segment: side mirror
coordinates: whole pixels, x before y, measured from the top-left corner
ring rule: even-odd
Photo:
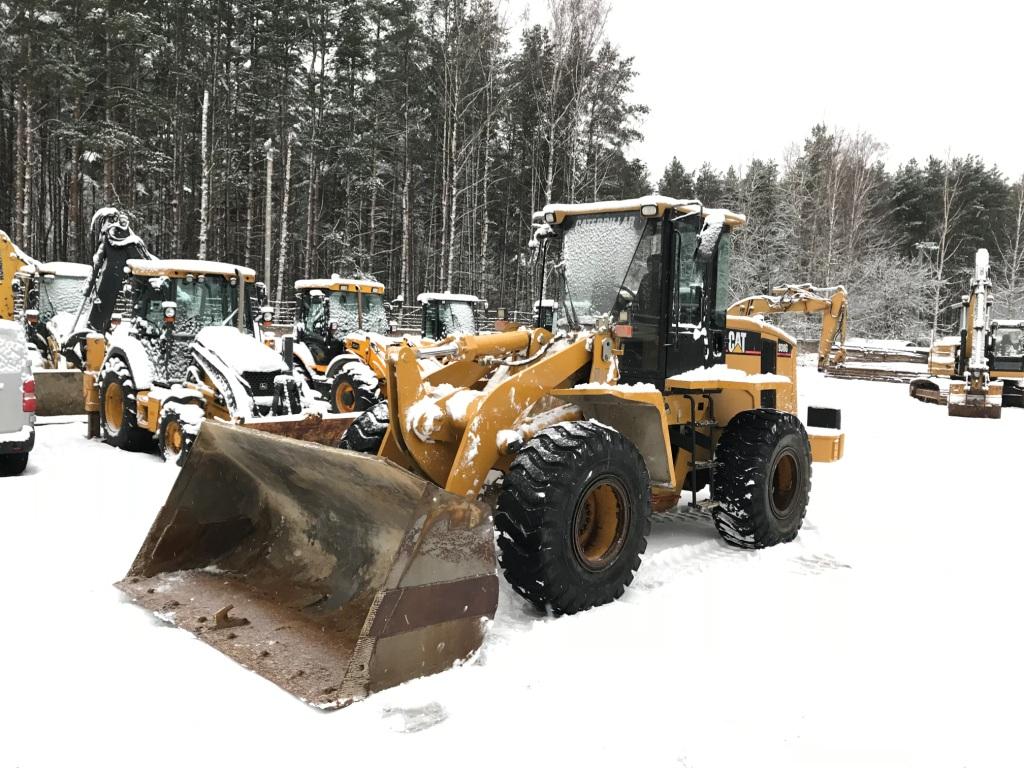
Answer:
[[[507,311],[505,307],[498,307],[496,311],[496,319],[503,321],[507,319]]]
[[[269,304],[269,299],[266,284],[262,282],[256,282],[254,285],[257,302],[261,306]]]

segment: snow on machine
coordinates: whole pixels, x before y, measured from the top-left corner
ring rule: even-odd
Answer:
[[[303,380],[292,375],[288,364],[261,341],[261,327],[273,318],[252,269],[214,261],[181,259],[154,259],[123,216],[111,216],[104,224],[90,288],[89,315],[65,343],[65,356],[79,360],[85,372],[83,385],[90,437],[103,436],[111,445],[130,450],[145,449],[155,442],[163,457],[182,462],[204,418],[243,423],[257,429],[336,444],[348,423],[345,419],[323,419]]]
[[[537,222],[538,263],[551,269],[547,295],[560,302],[554,331],[539,327],[453,336],[431,347],[404,340],[387,350],[388,399],[361,414],[343,437],[340,450],[219,424],[205,425],[125,579],[117,585],[135,600],[312,705],[339,707],[384,688],[450,667],[478,647],[498,603],[494,538],[505,578],[525,600],[559,614],[575,613],[617,599],[630,583],[646,548],[652,510],[668,510],[680,504],[711,517],[725,542],[756,549],[794,540],[800,530],[809,502],[811,462],[841,459],[844,440],[837,409],[810,408],[807,428],[796,415],[796,340],[754,317],[727,316],[726,286],[733,230],[746,221],[739,213],[704,209],[700,202],[651,197],[626,202],[547,206]]]

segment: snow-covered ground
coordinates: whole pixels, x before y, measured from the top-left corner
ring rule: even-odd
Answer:
[[[635,583],[619,603],[558,620],[538,616],[504,586],[497,618],[478,661],[432,678],[417,680],[334,713],[315,711],[181,630],[169,627],[124,600],[111,584],[125,573],[177,473],[152,455],[129,454],[83,439],[84,424],[42,425],[27,474],[0,482],[0,766],[402,765],[542,766],[556,763],[627,766],[971,766],[1020,764],[1024,645],[1017,589],[1024,581],[1021,451],[1024,411],[1006,409],[1000,421],[953,419],[942,408],[911,400],[904,385],[830,379],[800,368],[802,403],[842,406],[847,458],[835,465],[815,465],[808,521],[796,542],[761,552],[740,552],[721,543],[707,520],[658,522]]]

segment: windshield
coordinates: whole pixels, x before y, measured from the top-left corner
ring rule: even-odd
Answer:
[[[82,301],[87,278],[71,276],[45,276],[40,279],[38,306],[40,321],[46,323],[60,312],[77,313]]]
[[[369,293],[371,294],[362,294],[363,304],[363,317],[362,328],[364,331],[381,334],[388,334],[388,322],[384,306],[384,300],[382,295]]]
[[[331,291],[329,295],[329,320],[333,328],[333,336],[339,339],[360,328],[359,321],[358,294],[346,291]]]
[[[176,326],[193,321],[199,328],[214,325],[233,324],[236,319],[234,315],[238,305],[238,292],[236,286],[231,286],[226,277],[205,275],[202,280],[175,279],[175,300],[177,304]]]
[[[562,253],[565,287],[580,324],[593,325],[598,317],[608,315],[615,307],[619,291],[635,254],[648,227],[648,222],[637,213],[625,213],[567,218],[563,227]],[[641,259],[633,281],[638,291],[646,270],[646,259]]]
[[[473,304],[466,302],[446,302],[441,304],[439,310],[442,326],[448,334],[476,334],[475,316],[473,310]]]

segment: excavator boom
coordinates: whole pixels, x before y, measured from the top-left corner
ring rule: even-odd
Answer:
[[[820,313],[822,317],[822,328],[819,342],[817,367],[819,371],[842,363],[845,359],[845,346],[848,319],[847,304],[848,296],[845,287],[817,288],[809,284],[787,285],[774,287],[769,295],[752,296],[735,302],[729,307],[727,314],[733,316],[768,315],[783,313]],[[832,350],[837,343],[838,347],[833,357]]]

